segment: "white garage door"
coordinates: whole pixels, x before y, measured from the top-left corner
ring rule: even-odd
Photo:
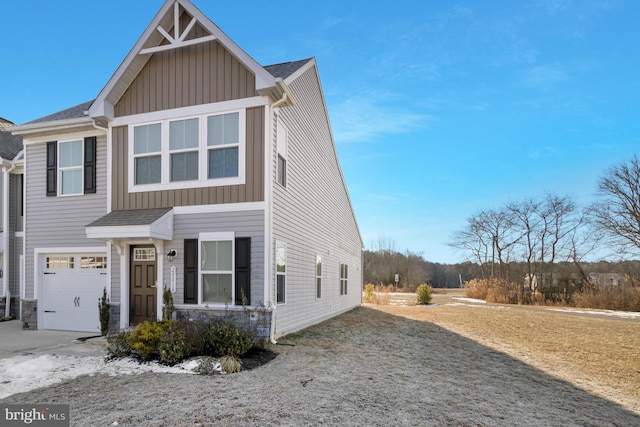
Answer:
[[[42,256],[42,311],[43,329],[82,331],[100,333],[100,326],[98,310],[98,303],[107,284],[107,258],[105,253],[100,254],[51,254]]]

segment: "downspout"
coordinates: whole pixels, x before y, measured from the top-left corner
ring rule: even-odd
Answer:
[[[11,297],[9,287],[9,260],[10,256],[9,245],[10,240],[9,219],[9,189],[10,173],[14,170],[16,166],[14,163],[10,163],[11,165],[9,169],[3,168],[3,241],[4,249],[2,270],[3,272],[3,283],[5,299],[5,317],[9,317],[10,313],[10,303]]]
[[[275,345],[277,342],[275,338],[276,306],[277,308],[277,281],[273,281],[273,288],[271,297],[272,299],[272,314],[270,332],[270,342]],[[281,99],[280,99],[271,105],[270,111],[271,115],[269,127],[273,126],[274,119],[277,117],[277,111],[274,110],[278,108],[288,100],[287,92],[284,92]],[[271,169],[270,167],[267,178],[270,186],[271,187],[272,174],[270,173]],[[269,248],[272,244],[272,232],[270,230],[269,242]],[[269,274],[269,281],[273,279],[271,268]],[[271,212],[273,203],[271,201],[271,206],[268,206],[269,212]],[[270,139],[273,139],[273,132],[269,132]],[[270,218],[269,229],[271,230],[272,223]],[[270,256],[269,265],[271,265],[272,259]],[[274,162],[270,162],[271,166]]]

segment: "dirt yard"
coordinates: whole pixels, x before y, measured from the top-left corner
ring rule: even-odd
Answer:
[[[637,386],[640,382],[639,321],[583,316],[553,312],[461,304],[447,296],[438,296],[432,306],[364,306],[292,336],[282,338],[272,349],[279,353],[274,360],[258,368],[231,375],[200,376],[179,374],[100,375],[80,377],[65,383],[6,398],[1,403],[67,403],[71,405],[72,425],[168,426],[309,425],[346,426],[640,426],[640,409]]]

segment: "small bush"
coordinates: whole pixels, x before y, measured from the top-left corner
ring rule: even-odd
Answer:
[[[422,285],[419,285],[416,291],[416,299],[418,304],[428,304],[431,302],[432,298],[432,288],[430,285],[424,284],[420,284]]]
[[[240,372],[241,368],[241,364],[239,359],[234,356],[222,356],[219,361],[220,365],[222,371],[226,373],[233,373]]]
[[[207,326],[204,332],[204,350],[207,355],[216,356],[240,356],[247,352],[253,345],[253,335],[239,328],[235,324],[222,320],[212,320]]]
[[[216,373],[220,368],[220,364],[218,360],[210,356],[208,356],[201,359],[198,365],[193,371],[199,374],[210,375]]]
[[[150,360],[158,357],[159,353],[159,346],[164,332],[163,324],[158,322],[144,321],[131,333],[130,338],[132,349],[144,360]]]
[[[111,356],[120,358],[129,356],[132,351],[132,347],[130,339],[130,332],[120,332],[120,333],[108,336],[107,339],[108,346],[107,347],[107,354]]]
[[[159,362],[168,365],[173,365],[189,357],[191,353],[191,346],[183,327],[184,323],[177,320],[172,320],[164,323],[162,327],[162,334],[158,346]]]
[[[365,303],[376,303],[375,286],[372,284],[367,284],[364,289],[364,294],[363,299]]]
[[[106,336],[108,332],[109,327],[110,313],[110,303],[107,294],[106,286],[103,290],[103,294],[98,303],[100,324],[101,336]]]

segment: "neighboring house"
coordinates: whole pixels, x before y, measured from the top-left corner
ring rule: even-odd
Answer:
[[[21,271],[23,248],[23,175],[24,171],[22,138],[12,135],[10,130],[15,124],[0,117],[0,268],[0,317],[20,318]]]
[[[12,132],[24,138],[26,170],[25,288],[21,303],[25,328],[99,331],[98,299],[106,287],[110,298],[112,329],[126,328],[148,319],[160,319],[163,307],[163,288],[171,290],[178,317],[244,316],[255,325],[263,338],[282,336],[344,312],[362,303],[362,242],[337,157],[316,63],[314,58],[264,67],[258,64],[187,0],[167,0],[112,77],[94,100],[16,127]]]

